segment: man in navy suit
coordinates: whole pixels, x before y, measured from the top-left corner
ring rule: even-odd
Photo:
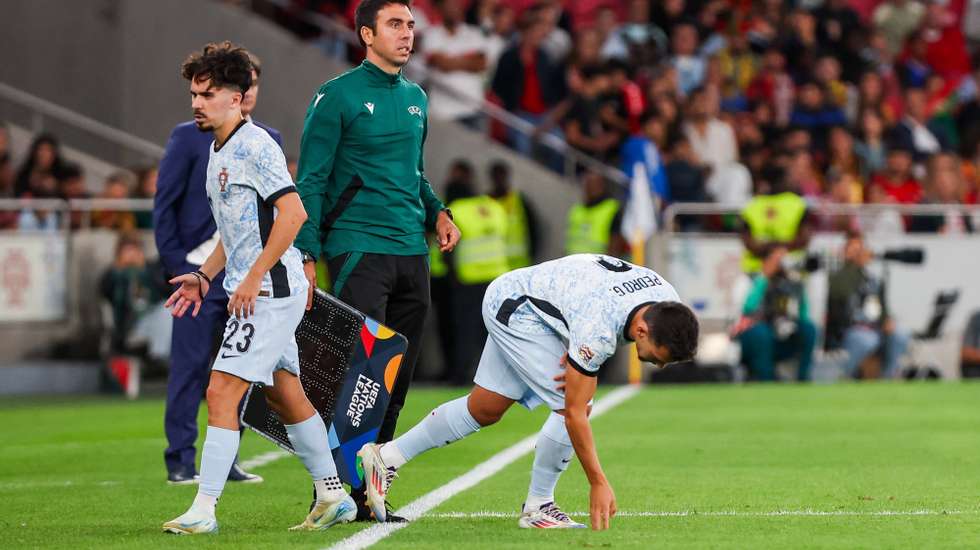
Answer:
[[[197,270],[217,244],[217,229],[205,191],[205,179],[213,133],[198,130],[194,121],[177,125],[170,135],[159,169],[153,216],[155,238],[161,261],[171,277]],[[212,350],[228,318],[228,297],[221,285],[222,275],[218,275],[214,280],[198,315],[174,318],[165,420],[165,430],[168,441],[165,457],[169,484],[197,484],[197,471],[195,465],[198,409],[208,383]],[[258,59],[253,54],[253,84],[242,100],[242,112],[249,119],[257,99],[261,69]],[[228,480],[254,483],[263,481],[261,477],[244,471],[235,460]],[[252,120],[257,125],[266,130],[281,147],[282,141],[279,131]]]

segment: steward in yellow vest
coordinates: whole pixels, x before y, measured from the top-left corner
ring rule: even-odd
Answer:
[[[567,254],[588,253],[599,253],[619,256],[626,251],[625,241],[620,233],[620,229],[622,214],[620,202],[609,195],[605,178],[599,174],[587,171],[583,180],[583,195],[582,202],[572,207],[568,214],[565,247]]]
[[[449,206],[455,218],[462,224],[460,242],[453,253],[453,264],[456,278],[462,285],[468,285],[488,283],[509,270],[507,252],[507,212],[495,200],[485,195],[456,199]]]
[[[745,272],[750,274],[759,272],[764,259],[775,246],[785,246],[796,256],[801,256],[810,242],[811,231],[807,221],[807,205],[803,198],[793,192],[781,189],[781,185],[774,183],[774,193],[755,196],[743,209],[741,215],[743,226],[741,236],[745,249],[743,254],[742,267]]]
[[[498,202],[504,209],[507,215],[507,231],[506,240],[508,264],[511,270],[529,266],[533,264],[538,242],[538,229],[537,216],[533,209],[521,192],[512,188],[510,181],[510,167],[506,162],[498,160],[492,162],[488,170],[488,175],[491,183],[490,196]]]

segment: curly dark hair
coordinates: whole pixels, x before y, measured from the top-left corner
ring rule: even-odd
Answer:
[[[680,362],[692,360],[696,354],[699,334],[699,323],[693,311],[682,303],[673,301],[664,301],[652,304],[643,315],[643,319],[647,325],[650,338],[654,344],[666,347],[670,354],[670,362]]]
[[[186,58],[181,67],[181,73],[184,78],[190,81],[200,81],[210,79],[213,87],[234,89],[244,94],[252,86],[252,71],[255,67],[248,51],[244,48],[229,41],[225,41],[218,43],[209,43],[199,52],[193,53]]]

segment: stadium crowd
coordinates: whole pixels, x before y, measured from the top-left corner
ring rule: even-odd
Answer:
[[[409,74],[428,84],[432,116],[458,120],[550,165],[560,165],[555,152],[536,145],[535,138],[547,132],[563,137],[569,146],[631,173],[642,162],[662,203],[710,201],[741,205],[782,178],[811,205],[831,202],[853,204],[977,203],[980,186],[980,63],[976,62],[980,37],[980,6],[963,0],[664,0],[583,1],[539,0],[420,0],[413,2],[418,38]],[[969,232],[976,221],[952,213],[927,219],[893,216],[864,221],[827,219],[820,228]],[[277,16],[286,26],[311,34],[296,15],[304,11],[318,12],[352,27],[353,1],[295,0]],[[477,103],[485,98],[537,127],[532,135],[515,132],[485,118]],[[715,220],[712,229],[726,229],[724,220]]]

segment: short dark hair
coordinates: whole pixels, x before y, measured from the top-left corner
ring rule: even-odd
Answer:
[[[184,78],[192,82],[210,79],[213,87],[235,89],[244,94],[252,86],[252,77],[251,73],[254,67],[252,59],[246,49],[229,41],[217,43],[209,43],[199,52],[193,53],[186,58],[181,67],[181,73]]]
[[[251,62],[256,78],[261,77],[262,69],[262,64],[260,58],[252,52],[247,51],[247,53]]]
[[[372,32],[377,33],[376,25],[378,12],[386,6],[390,4],[400,4],[410,8],[410,0],[362,0],[358,5],[355,11],[355,32],[361,45],[366,47],[366,44],[361,37],[361,28],[366,27],[371,28]]]
[[[670,362],[679,362],[692,360],[696,354],[699,334],[699,323],[692,310],[682,303],[673,301],[663,301],[652,304],[643,315],[643,319],[648,328],[650,340],[656,345],[666,347],[670,354]]]

